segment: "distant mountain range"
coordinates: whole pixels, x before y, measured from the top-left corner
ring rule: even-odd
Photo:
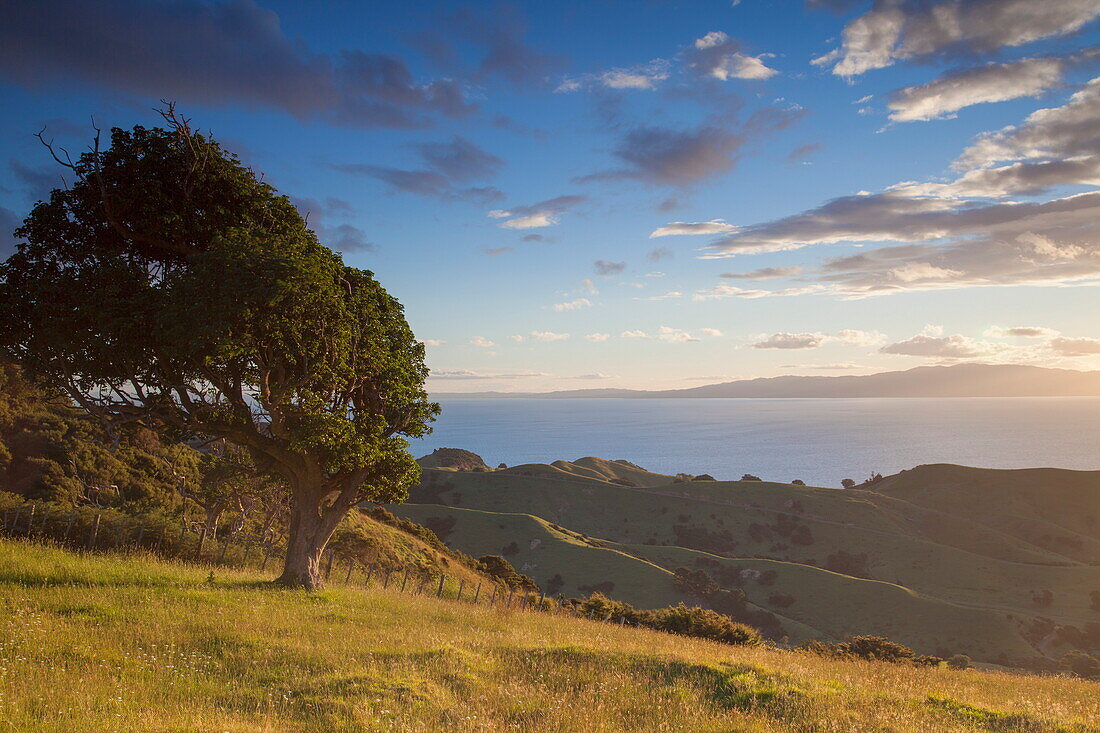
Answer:
[[[1017,365],[960,364],[948,366],[924,366],[907,370],[856,376],[786,376],[740,380],[685,389],[651,391],[623,389],[587,389],[532,393],[481,392],[472,393],[434,393],[435,397],[451,399],[468,398],[725,398],[861,398],[884,397],[1016,397],[1039,396],[1100,396],[1100,371],[1081,371]]]

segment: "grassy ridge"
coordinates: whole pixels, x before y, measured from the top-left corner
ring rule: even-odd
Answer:
[[[255,574],[218,571],[210,584],[207,569],[138,557],[82,556],[39,545],[0,540],[0,719],[8,729],[24,731],[178,731],[479,730],[600,731],[959,730],[1096,731],[1087,724],[1100,718],[1100,684],[1074,680],[845,661],[771,649],[734,647],[569,618],[485,608],[372,589],[334,588],[315,596],[269,588]]]
[[[544,586],[557,576],[566,592],[612,583],[610,594],[644,607],[649,596],[667,594],[667,583],[652,567],[670,571],[680,566],[725,566],[776,572],[775,582],[763,588],[750,581],[743,586],[751,602],[778,615],[792,640],[870,633],[886,634],[925,653],[965,652],[978,659],[1003,664],[1048,664],[1073,647],[1056,625],[1082,630],[1100,623],[1100,565],[1094,548],[1100,545],[1100,473],[1055,470],[991,471],[954,466],[923,466],[854,491],[764,482],[679,482],[623,462],[587,458],[487,472],[425,470],[423,484],[412,491],[412,502],[393,511],[446,530],[445,541],[469,553],[501,553],[510,548],[512,560]],[[863,558],[863,570],[838,566],[829,560],[840,552]]]

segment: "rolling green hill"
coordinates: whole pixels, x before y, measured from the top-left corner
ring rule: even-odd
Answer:
[[[335,586],[317,594],[275,589],[257,572],[189,565],[142,556],[77,554],[40,544],[0,539],[0,718],[8,729],[36,733],[79,731],[292,731],[299,733],[338,731],[694,731],[714,733],[733,731],[1032,731],[1036,733],[1098,733],[1100,683],[1068,678],[842,659],[762,646],[734,646],[571,617],[477,605],[373,587]]]
[[[640,606],[665,605],[677,592],[669,573],[679,567],[703,568],[725,587],[741,587],[750,603],[777,615],[790,642],[867,633],[888,635],[925,653],[964,652],[989,662],[1043,668],[1071,648],[1100,649],[1100,473],[1056,470],[996,471],[944,465],[922,466],[850,491],[757,481],[683,481],[646,471],[628,462],[589,458],[479,472],[425,470],[422,483],[411,491],[411,503],[392,510],[435,529],[447,543],[470,554],[503,554],[548,591],[579,594],[595,589]]]

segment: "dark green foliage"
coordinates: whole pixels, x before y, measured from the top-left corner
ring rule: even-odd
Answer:
[[[841,481],[842,488],[849,489],[856,487],[856,483],[853,479],[849,478],[846,478]]]
[[[691,479],[693,481],[713,481],[717,480],[713,476],[704,473],[696,476]]]
[[[495,555],[487,555],[479,558],[477,562],[477,570],[500,581],[510,588],[534,592],[538,592],[540,587],[528,576],[517,572],[513,566],[503,557]]]
[[[794,485],[804,486],[806,485],[804,481],[800,479],[796,479],[791,482],[793,486]]]
[[[701,550],[717,554],[727,554],[733,551],[739,543],[727,529],[712,531],[701,525],[676,524],[672,527],[675,537],[676,545],[683,547]]]
[[[518,544],[514,541],[512,541],[502,549],[502,555],[506,556],[510,556],[518,554],[519,550]]]
[[[1074,675],[1088,679],[1096,679],[1100,680],[1100,659],[1083,651],[1075,650],[1069,652],[1062,657],[1061,662],[1062,668]]]
[[[750,481],[757,482],[762,481],[761,477],[750,474],[744,474],[740,480],[743,481]]]
[[[488,470],[488,467],[480,456],[470,451],[454,448],[438,448],[428,455],[422,457],[416,460],[421,466],[431,468],[450,468],[461,471],[477,471]]]
[[[970,657],[964,654],[957,654],[950,657],[947,661],[947,666],[952,669],[959,670],[965,670],[970,668],[972,661]]]
[[[594,593],[584,600],[572,599],[568,601],[580,614],[603,620],[613,620],[621,619],[626,623],[681,635],[707,639],[734,645],[756,645],[762,642],[761,636],[755,629],[709,609],[679,605],[657,610],[639,610],[626,603],[612,600],[599,593]]]
[[[716,581],[704,570],[681,567],[674,571],[674,583],[677,589],[687,594],[705,598],[717,592],[720,588]]]
[[[912,649],[880,636],[865,635],[848,637],[844,642],[834,643],[811,641],[798,648],[803,650],[819,654],[841,658],[851,658],[882,661],[894,663],[909,663],[921,666],[935,666],[942,662],[942,658],[915,654]]]
[[[260,471],[285,478],[292,497],[291,537],[282,582],[312,588],[320,584],[318,557],[345,514],[362,501],[402,501],[420,473],[403,438],[424,436],[439,407],[426,399],[424,347],[415,339],[398,302],[368,272],[345,266],[338,254],[321,245],[291,203],[211,139],[197,133],[169,108],[163,113],[169,128],[112,129],[107,150],[96,145],[71,165],[72,185],[37,204],[17,233],[18,251],[0,267],[0,348],[35,378],[57,389],[111,427],[115,438],[129,426],[142,426],[181,438],[224,439],[248,450]]]

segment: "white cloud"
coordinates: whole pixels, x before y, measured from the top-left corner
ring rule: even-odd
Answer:
[[[572,379],[587,380],[601,380],[614,379],[616,377],[598,372],[594,373],[577,375]]]
[[[610,334],[604,333],[589,333],[584,338],[590,342],[597,343],[606,341],[610,338]]]
[[[693,300],[700,301],[733,298],[755,299],[769,297],[789,297],[819,293],[826,289],[821,285],[814,285],[796,288],[789,288],[780,290],[746,289],[723,283],[710,288],[698,290],[693,296]]]
[[[470,340],[469,344],[482,348],[490,348],[496,345],[494,342],[482,336],[478,336]]]
[[[665,277],[665,273],[661,272],[653,271],[655,272],[647,272],[644,276],[648,278],[658,278]]]
[[[562,213],[588,200],[586,195],[563,195],[527,206],[521,206],[506,210],[499,209],[488,211],[487,216],[497,220],[501,220],[498,226],[503,228],[520,230],[545,227],[557,224]]]
[[[781,349],[785,350],[806,349],[812,349],[820,347],[825,341],[827,337],[820,333],[790,333],[783,332],[770,335],[757,342],[752,344],[752,348],[759,349]]]
[[[700,332],[709,337],[719,337],[723,335],[719,329],[711,328],[701,328]]]
[[[421,339],[420,342],[426,346],[439,346],[445,344],[446,342],[445,340],[433,339]]]
[[[989,52],[1004,47],[1016,47],[1043,38],[1071,33],[1100,15],[1100,5],[1092,0],[992,0],[940,0],[936,2],[902,4],[894,1],[875,3],[870,11],[854,19],[843,29],[841,47],[813,61],[816,65],[831,66],[833,74],[851,76],[892,65],[896,60],[926,58],[963,49],[978,52]]]
[[[669,291],[665,293],[666,294],[650,296],[642,298],[634,298],[638,300],[656,301],[665,300],[679,299],[683,297],[683,293],[679,291]]]
[[[553,375],[542,372],[491,373],[484,373],[466,369],[457,369],[453,370],[431,370],[430,379],[465,380],[508,379],[521,379],[535,377],[548,377]]]
[[[726,233],[737,231],[739,227],[728,223],[721,219],[714,219],[709,221],[699,222],[672,222],[656,229],[650,234],[648,238],[682,235],[706,235]]]
[[[582,285],[580,291],[590,295],[598,295],[599,291],[597,287],[590,278],[583,278]]]
[[[586,298],[579,298],[574,300],[566,302],[554,304],[552,307],[555,311],[560,312],[576,310],[587,308],[592,306],[592,302]]]
[[[641,330],[625,330],[620,335],[621,338],[638,339],[645,339],[650,337],[643,331]]]
[[[951,359],[962,359],[993,356],[1004,349],[1001,345],[977,340],[959,334],[945,335],[941,326],[926,326],[921,333],[904,340],[879,348],[880,353],[888,354]]]
[[[521,343],[525,341],[525,337],[523,335],[518,334],[510,336],[511,340],[517,343]]]
[[[764,80],[777,75],[778,71],[767,66],[762,59],[770,55],[753,56],[741,53],[738,43],[722,31],[712,31],[695,41],[692,48],[687,53],[688,65],[699,75],[726,81],[731,79],[754,80]]]
[[[570,338],[570,333],[557,333],[549,331],[542,331],[532,330],[529,335],[532,340],[543,342],[548,342],[566,340]]]
[[[928,83],[899,90],[893,94],[888,104],[891,111],[890,119],[898,122],[923,121],[954,116],[958,110],[977,104],[999,102],[1023,97],[1036,96],[1060,84],[1066,60],[1054,58],[1029,58],[1009,63],[999,63],[948,73]]]
[[[1083,337],[1081,338],[1074,338],[1058,337],[1052,339],[1049,343],[1050,347],[1058,354],[1064,356],[1083,356],[1100,354],[1100,339]]]
[[[646,64],[631,67],[615,68],[599,73],[570,76],[565,77],[554,90],[557,93],[568,93],[596,87],[603,87],[620,90],[651,90],[670,77],[671,65],[667,59],[655,59]]]
[[[876,331],[865,331],[854,329],[843,329],[836,334],[836,339],[842,343],[848,345],[864,347],[872,346],[882,343],[886,340],[886,335]]]
[[[657,338],[664,341],[676,343],[691,342],[695,342],[701,339],[691,336],[691,334],[682,330],[665,326],[661,326],[658,330],[657,334]]]

